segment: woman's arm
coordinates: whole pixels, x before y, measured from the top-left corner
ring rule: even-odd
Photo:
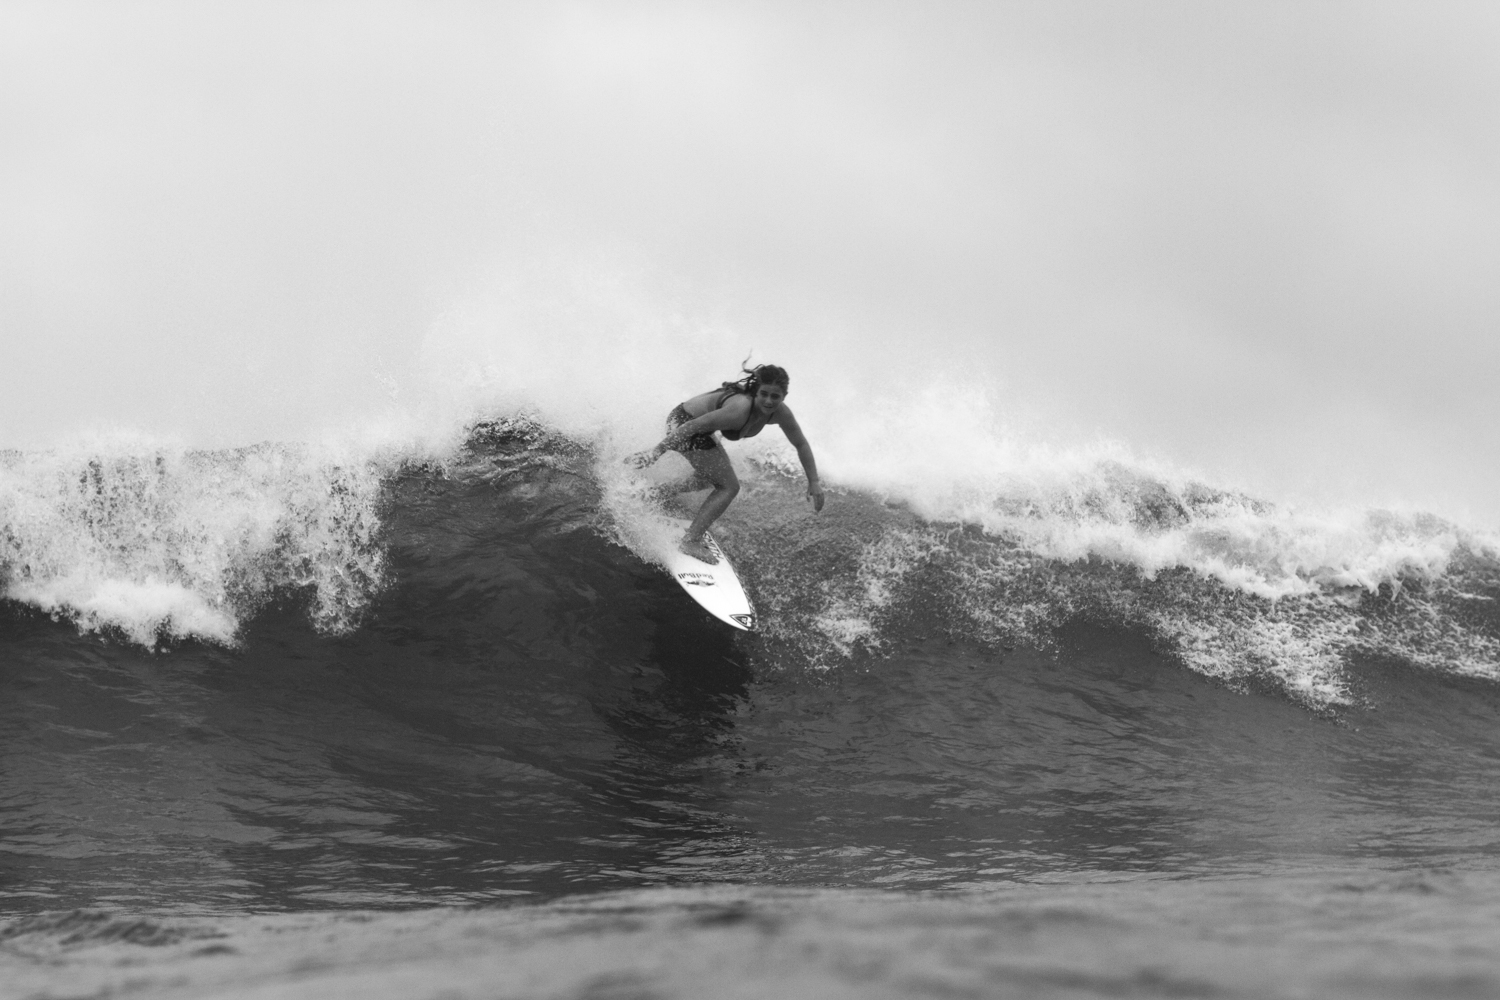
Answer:
[[[820,482],[812,449],[790,409],[782,403],[773,419],[783,430],[787,438],[796,450],[808,481],[807,495],[812,499],[815,512],[819,512],[823,509],[825,498]]]
[[[628,456],[626,462],[637,468],[643,468],[651,464],[667,451],[681,444],[697,434],[741,427],[748,416],[751,404],[747,396],[737,396],[727,401],[723,407],[709,411],[700,416],[684,422],[674,428],[653,448]]]

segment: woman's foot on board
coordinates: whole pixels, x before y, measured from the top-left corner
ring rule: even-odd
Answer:
[[[684,537],[679,543],[679,551],[710,565],[716,565],[719,559],[709,548],[701,536],[697,539],[691,539]]]

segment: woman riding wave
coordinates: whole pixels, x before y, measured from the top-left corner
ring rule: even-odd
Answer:
[[[808,481],[807,494],[817,512],[823,510],[824,498],[812,451],[789,407],[783,402],[789,390],[789,375],[783,368],[767,364],[743,369],[743,378],[693,397],[675,407],[667,419],[668,435],[654,448],[631,455],[625,460],[637,468],[645,468],[669,450],[680,452],[694,468],[694,474],[683,487],[683,491],[713,487],[679,544],[680,551],[711,564],[718,562],[702,538],[705,531],[725,511],[741,488],[726,451],[715,441],[714,432],[719,431],[725,439],[734,441],[755,436],[769,424],[778,424],[796,450]]]

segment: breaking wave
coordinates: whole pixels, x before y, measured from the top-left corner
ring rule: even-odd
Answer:
[[[1360,658],[1401,661],[1425,670],[1494,680],[1500,675],[1500,561],[1490,537],[1432,515],[1376,510],[1307,511],[1215,487],[1106,447],[971,455],[960,475],[939,476],[934,466],[893,460],[883,481],[877,465],[847,462],[823,516],[806,510],[795,458],[783,442],[757,441],[744,454],[746,492],[718,527],[765,622],[755,653],[768,669],[823,671],[877,664],[884,650],[935,631],[973,643],[1048,646],[1079,620],[1134,631],[1190,669],[1240,689],[1275,689],[1317,708],[1357,699]],[[472,542],[449,552],[448,579],[482,576],[488,524],[517,516],[514,503],[570,512],[546,529],[586,534],[600,552],[633,546],[631,523],[646,507],[650,484],[631,477],[619,460],[630,444],[607,433],[569,437],[533,413],[472,423],[459,445],[436,453],[416,447],[365,450],[270,444],[219,451],[188,450],[128,437],[0,458],[0,565],[6,598],[143,646],[184,639],[231,645],[268,602],[296,600],[323,633],[345,633],[379,612],[379,595],[391,581],[390,554],[412,544],[401,527],[421,509]],[[469,502],[446,509],[442,482],[507,495],[511,508]],[[653,473],[659,482],[684,471],[671,456]],[[590,588],[597,565],[577,565],[577,587]]]

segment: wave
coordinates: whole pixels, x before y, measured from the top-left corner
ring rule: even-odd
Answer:
[[[1070,623],[1085,621],[1135,631],[1192,670],[1245,690],[1270,688],[1322,709],[1358,698],[1358,663],[1372,658],[1489,680],[1500,678],[1500,561],[1490,537],[1431,515],[1378,510],[1304,511],[1212,486],[1106,447],[971,456],[956,474],[894,462],[904,478],[879,479],[857,468],[832,483],[829,510],[815,517],[805,509],[795,457],[784,444],[760,440],[743,453],[745,493],[718,527],[762,613],[764,632],[748,642],[765,668],[812,671],[870,666],[902,642],[936,633],[974,643],[1056,647]],[[232,646],[267,603],[294,600],[325,635],[349,632],[373,615],[400,613],[380,599],[424,542],[407,526],[436,519],[453,542],[440,562],[407,580],[440,592],[486,575],[500,521],[508,537],[561,530],[593,540],[568,572],[577,588],[595,589],[621,547],[636,550],[632,525],[652,504],[652,486],[682,470],[665,458],[653,482],[629,475],[619,460],[627,447],[608,433],[568,437],[534,414],[512,414],[471,424],[457,446],[350,448],[271,444],[215,451],[181,449],[132,437],[90,442],[62,450],[0,455],[0,566],[6,598],[144,647],[188,639]]]

